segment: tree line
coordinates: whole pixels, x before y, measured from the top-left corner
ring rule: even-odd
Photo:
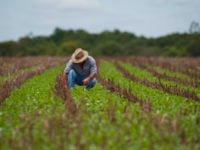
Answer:
[[[129,55],[144,56],[176,56],[180,57],[185,56],[200,56],[200,32],[180,33],[175,33],[168,35],[160,37],[154,38],[147,38],[143,36],[136,36],[134,33],[124,32],[117,30],[110,31],[106,31],[99,33],[90,33],[86,31],[81,29],[75,30],[65,30],[60,28],[56,28],[52,34],[48,36],[36,36],[28,35],[21,38],[17,41],[8,41],[0,42],[0,56],[25,56],[30,55],[34,56],[39,55],[60,55],[62,56],[71,55],[74,50],[79,47],[88,50],[91,55],[98,56],[125,56]]]

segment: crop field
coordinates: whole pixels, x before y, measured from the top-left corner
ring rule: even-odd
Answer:
[[[200,150],[200,58],[173,58],[151,57],[113,57],[97,58],[96,61],[98,68],[97,83],[93,89],[85,91],[83,86],[76,86],[75,90],[71,91],[62,84],[62,73],[65,67],[68,58],[60,57],[41,57],[23,57],[19,58],[15,57],[0,57],[0,150],[18,149],[27,150],[53,150],[57,149],[76,150],[76,149],[87,150],[113,149],[138,150],[196,150]]]

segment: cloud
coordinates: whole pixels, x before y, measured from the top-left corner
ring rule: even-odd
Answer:
[[[62,7],[67,8],[86,8],[95,7],[99,6],[99,1],[97,0],[40,0],[40,2],[44,5],[50,5]]]

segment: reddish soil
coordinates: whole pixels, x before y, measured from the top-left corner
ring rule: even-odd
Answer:
[[[136,82],[140,83],[152,88],[161,90],[167,93],[173,94],[176,95],[181,96],[198,101],[200,100],[196,94],[197,93],[188,90],[184,90],[179,88],[176,86],[167,86],[161,83],[162,82],[156,83],[158,82],[152,82],[148,80],[144,79],[137,78],[137,77],[131,74],[117,63],[116,64],[117,69],[123,73],[124,77]]]

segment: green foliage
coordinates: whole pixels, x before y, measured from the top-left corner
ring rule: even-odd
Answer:
[[[21,139],[21,143],[24,140],[29,140],[34,134],[34,141],[30,142],[32,149],[38,149],[38,144],[41,143],[40,146],[41,149],[46,149],[42,146],[49,140],[45,141],[44,137],[46,137],[46,131],[41,127],[44,123],[44,118],[48,116],[55,116],[55,111],[60,113],[64,110],[64,106],[61,99],[55,97],[53,93],[52,88],[54,86],[55,82],[56,75],[60,72],[63,67],[54,68],[44,72],[42,75],[35,76],[35,77],[30,79],[18,89],[14,90],[11,94],[9,98],[5,99],[4,103],[0,105],[0,149],[17,149],[27,149],[27,145],[19,144]],[[11,147],[10,143],[14,139],[14,143],[18,143],[15,148]],[[29,146],[28,150],[30,148],[30,144]],[[10,139],[10,141],[7,140]],[[34,124],[34,129],[33,127]]]
[[[197,56],[195,57],[200,56],[200,37],[199,39],[195,39],[188,44],[187,48],[187,52],[188,52],[190,56]]]
[[[200,111],[200,107],[199,102],[187,99],[183,97],[172,95],[174,94],[169,94],[157,89],[153,89],[137,82],[131,81],[126,78],[116,69],[114,65],[106,61],[103,61],[100,66],[100,70],[99,71],[101,76],[106,79],[110,79],[114,81],[116,85],[119,85],[122,89],[130,88],[133,94],[147,102],[151,103],[153,114],[159,118],[159,116],[166,121],[173,126],[175,122],[179,124],[175,131],[169,134],[173,129],[171,131],[167,131],[164,124],[161,124],[154,128],[153,117],[151,117],[151,120],[145,128],[145,124],[144,126],[146,120],[137,126],[144,127],[147,132],[143,134],[143,138],[149,141],[153,140],[156,147],[163,146],[155,143],[165,143],[164,145],[169,142],[169,149],[182,149],[181,147],[183,146],[183,149],[190,149],[186,145],[193,141],[193,142],[198,141],[200,132],[198,125],[200,124],[195,121],[199,118]],[[146,73],[148,79],[155,80],[155,77],[151,76],[152,75],[146,72],[134,67],[126,66],[133,74],[144,78]],[[185,140],[185,144],[180,144],[182,136],[178,136],[177,134],[184,134]],[[159,131],[163,132],[159,136]],[[149,118],[152,114],[148,113]],[[160,126],[163,129],[159,130]],[[145,143],[149,146],[149,143]],[[136,117],[133,119],[137,120]],[[169,118],[166,120],[164,119]]]
[[[38,36],[34,37],[29,35],[21,38],[17,41],[6,41],[0,43],[0,56],[13,56],[36,55],[71,55],[75,48],[81,47],[89,51],[93,55],[103,55],[107,56],[126,55],[134,55],[157,56],[200,56],[199,50],[200,46],[199,42],[200,40],[200,33],[193,33],[189,34],[187,33],[179,34],[181,33],[176,33],[156,38],[151,38],[139,37],[131,33],[118,31],[120,30],[107,31],[97,34],[93,34],[81,29],[75,30],[65,30],[60,28],[56,28],[53,33],[49,36]]]
[[[84,47],[84,44],[78,41],[65,41],[67,42],[63,42],[60,47],[60,48],[57,53],[59,55],[71,55],[74,51],[76,48],[80,47]]]
[[[19,55],[17,51],[18,49],[18,44],[16,42],[12,41],[6,41],[8,42],[4,42],[0,43],[0,56],[13,56],[17,54]]]
[[[85,91],[83,87],[76,86],[75,90],[70,92],[74,99],[75,105],[75,111],[70,111],[73,105],[69,102],[64,103],[61,99],[55,96],[53,92],[54,90],[56,76],[61,73],[64,66],[48,70],[43,73],[28,80],[18,89],[13,91],[10,97],[5,100],[0,106],[0,149],[28,149],[32,150],[39,149],[67,149],[71,150],[78,149],[120,149],[134,149],[138,150],[145,149],[182,149],[187,150],[192,149],[196,150],[199,149],[200,130],[199,125],[200,105],[198,101],[194,101],[189,99],[163,92],[157,89],[153,89],[137,82],[133,82],[122,75],[115,67],[115,65],[107,61],[101,61],[99,68],[99,75],[105,79],[112,79],[116,85],[123,89],[131,89],[132,94],[142,99],[142,104],[132,99],[127,99],[122,96],[118,96],[120,91],[114,92],[109,91],[98,82],[90,91]],[[129,64],[120,62],[121,65],[133,74],[140,78],[153,81],[158,80],[151,73],[136,67],[134,67]],[[151,110],[144,112],[143,107],[148,102],[151,106]],[[165,70],[160,70],[171,74]]]
[[[182,47],[178,47],[178,48],[175,46],[170,46],[172,47],[167,47],[162,50],[165,51],[161,54],[164,56],[172,56],[170,57],[176,56],[180,57],[187,56],[186,48]]]
[[[110,41],[103,43],[99,44],[96,48],[96,54],[106,56],[114,56],[118,55],[118,56],[122,54],[123,52],[122,46],[116,42],[112,41]]]
[[[187,86],[185,85],[175,83],[177,82],[170,81],[160,78],[158,78],[154,76],[149,72],[136,67],[126,63],[120,62],[121,67],[122,66],[132,74],[137,77],[137,78],[142,79],[148,80],[153,82],[162,83],[164,85],[169,86],[178,87],[179,89],[192,91],[198,95],[199,92],[200,94],[200,88],[196,88],[192,86],[188,85]],[[185,75],[184,77],[184,75],[179,73],[171,72],[170,71],[165,69],[161,69],[160,67],[155,67],[159,73],[160,72],[167,74],[171,76],[175,76],[183,79],[187,81],[192,80],[192,79]]]
[[[64,40],[67,35],[67,32],[66,34],[65,31],[59,28],[56,28],[53,34],[53,35],[50,36],[50,40],[51,38],[56,44],[60,43]],[[73,34],[75,32],[70,30],[68,33],[71,34]]]
[[[32,38],[32,37],[27,36],[25,37],[20,39],[18,43],[19,47],[18,50],[19,48],[19,54],[20,56],[29,55],[53,55],[55,54],[57,50],[57,46],[56,45],[53,41],[49,41],[47,38],[43,37]],[[18,54],[17,52],[15,55]]]

